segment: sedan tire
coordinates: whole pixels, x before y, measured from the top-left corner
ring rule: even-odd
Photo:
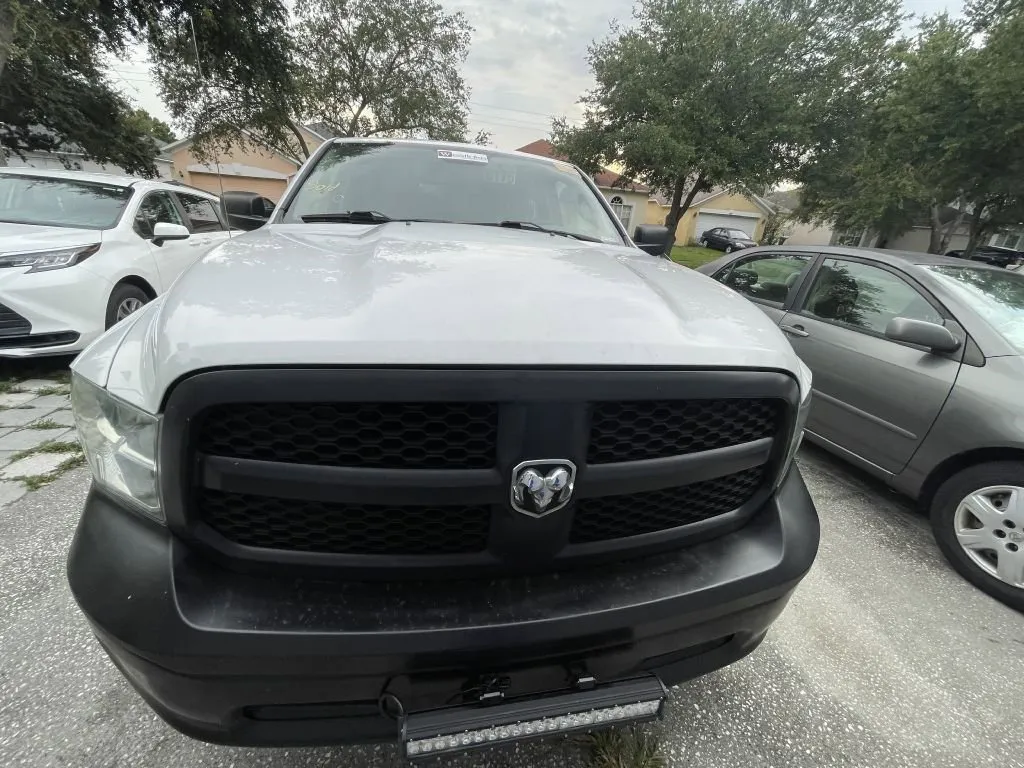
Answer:
[[[954,475],[941,486],[932,500],[930,514],[933,531],[940,549],[955,569],[968,581],[983,591],[1015,609],[1024,611],[1024,461],[989,462],[968,468]]]
[[[705,239],[701,239],[698,243],[700,247],[708,248],[708,244]]]
[[[725,248],[725,253],[728,254],[732,253],[733,249],[731,245],[727,245]]]

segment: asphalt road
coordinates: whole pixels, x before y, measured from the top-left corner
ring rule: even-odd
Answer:
[[[761,768],[767,766],[805,767],[1024,766],[1024,617],[986,597],[958,578],[941,559],[923,518],[898,498],[812,448],[803,452],[801,463],[822,517],[823,543],[817,563],[760,649],[738,664],[675,689],[669,716],[656,727],[672,766]],[[179,735],[155,717],[108,663],[74,606],[64,579],[64,559],[87,483],[85,470],[78,470],[0,511],[0,766],[81,766],[91,768],[228,768],[324,766],[397,766],[392,748],[249,750],[204,745]],[[446,762],[445,766],[580,766],[579,750],[571,744],[559,742],[524,746]]]

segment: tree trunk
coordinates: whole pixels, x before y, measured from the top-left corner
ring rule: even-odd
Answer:
[[[969,232],[968,241],[963,253],[965,259],[971,259],[985,229],[984,223],[981,221],[986,204],[978,204],[976,203],[969,222]]]
[[[666,247],[670,251],[675,242],[676,230],[681,215],[680,210],[681,202],[687,176],[684,174],[679,177],[675,183],[669,211],[664,222],[669,231],[669,236],[666,242]]]
[[[297,139],[303,155],[303,159],[309,159],[310,153],[307,144],[300,130],[292,120],[288,120],[288,127]]]
[[[966,214],[966,201],[962,192],[960,193],[958,201],[958,212],[955,218],[942,229],[940,244],[939,249],[937,253],[941,254],[946,252],[953,234],[961,225]]]
[[[937,254],[941,253],[941,231],[942,227],[939,215],[939,206],[933,204],[930,208],[930,232],[928,253],[933,254]]]

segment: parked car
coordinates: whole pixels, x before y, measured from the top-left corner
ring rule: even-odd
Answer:
[[[980,245],[975,248],[970,260],[979,261],[1001,267],[1006,267],[1019,264],[1024,260],[1024,254],[1016,250],[998,246]],[[963,250],[951,250],[945,255],[956,258],[965,258]]]
[[[814,397],[806,432],[808,438],[879,477],[928,508],[936,540],[949,561],[967,580],[1011,606],[1024,610],[1024,398],[1024,274],[943,256],[841,247],[766,247],[709,263],[698,270],[746,295],[787,333],[795,350],[814,373]]]
[[[421,757],[658,716],[667,686],[731,663],[757,646],[814,560],[820,531],[812,502],[793,461],[808,403],[810,376],[778,328],[740,296],[636,246],[588,175],[562,161],[472,145],[345,138],[326,142],[300,171],[267,225],[214,249],[160,298],[103,336],[74,362],[71,401],[94,479],[68,559],[70,587],[108,654],[156,712],[188,735],[221,743],[269,745],[398,740],[406,757]],[[637,233],[656,254],[663,251],[667,230],[646,226]]]
[[[229,236],[220,214],[218,197],[184,185],[106,174],[28,169],[0,169],[0,356],[17,357],[74,353],[82,349],[106,330],[162,293],[200,256]]]
[[[703,232],[698,240],[700,246],[722,250],[727,253],[757,246],[757,242],[742,230],[723,227],[718,227]]]
[[[257,193],[242,191],[225,191],[221,198],[225,215],[230,228],[245,231],[251,231],[264,225],[269,219],[275,207],[275,203],[269,199]]]

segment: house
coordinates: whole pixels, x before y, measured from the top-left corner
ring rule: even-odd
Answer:
[[[290,151],[272,148],[262,143],[247,131],[242,130],[244,139],[233,143],[217,152],[215,157],[198,158],[193,151],[194,138],[186,138],[163,147],[160,157],[170,164],[172,178],[215,194],[225,191],[246,191],[255,192],[276,202],[280,199],[290,179],[304,162]],[[299,126],[308,149],[312,153],[326,138],[310,128]]]
[[[675,242],[687,244],[698,242],[703,232],[718,227],[727,227],[741,230],[755,240],[761,240],[767,218],[775,213],[775,208],[770,201],[746,189],[734,190],[724,187],[719,187],[705,193],[697,193],[677,225]],[[650,197],[647,207],[646,223],[663,225],[670,208],[670,198],[658,192]]]
[[[606,168],[592,177],[602,194],[607,200],[629,235],[632,236],[636,226],[648,222],[646,216],[647,203],[651,192],[650,188],[625,177],[615,171]],[[567,159],[558,155],[550,142],[542,139],[530,143],[516,150],[525,153],[561,160]]]
[[[6,160],[6,166],[12,168],[32,168],[52,170],[71,170],[107,173],[118,175],[130,175],[122,168],[116,165],[99,163],[85,158],[81,147],[73,144],[62,144],[53,151],[37,150],[23,152],[23,157],[13,152]],[[155,161],[158,178],[171,179],[171,162],[158,157]],[[158,147],[162,149],[165,143],[154,139]],[[38,129],[54,135],[46,129]]]
[[[870,247],[878,245],[877,233],[870,230],[857,228],[836,228],[828,223],[803,223],[789,217],[779,231],[783,244],[794,245],[834,245]],[[906,231],[885,241],[883,247],[887,249],[927,253],[930,244],[931,228],[930,223],[922,222],[911,227]],[[800,189],[772,191],[769,197],[784,216],[791,214],[800,206]],[[1024,250],[1024,229],[1016,229],[991,236],[986,244]],[[946,250],[959,250],[966,247],[969,237],[968,223],[963,222],[953,231]],[[944,223],[949,222],[956,214],[955,209],[946,206],[940,214],[940,220]]]

